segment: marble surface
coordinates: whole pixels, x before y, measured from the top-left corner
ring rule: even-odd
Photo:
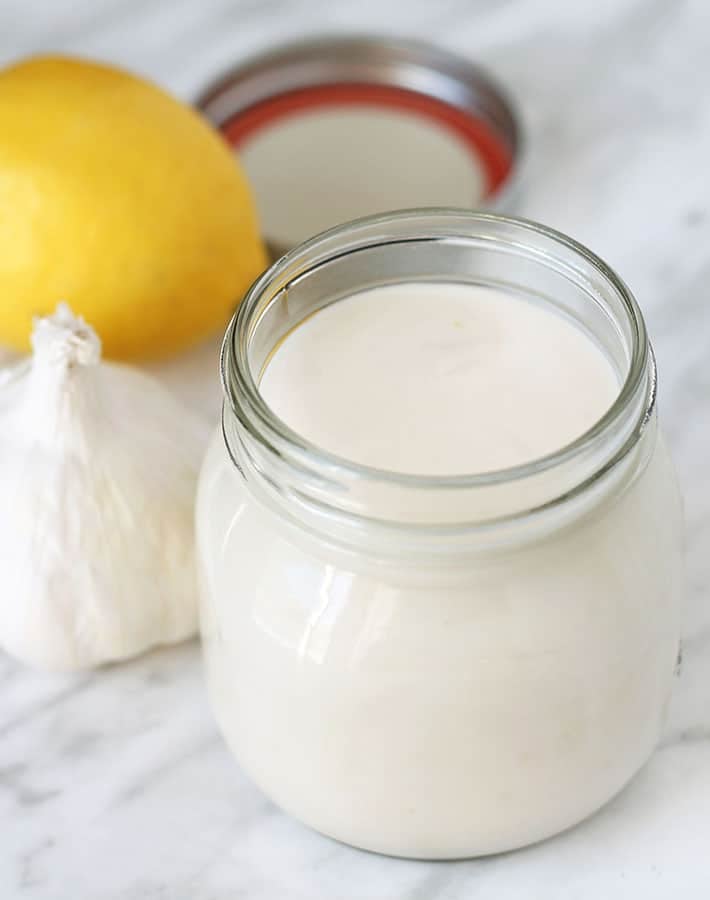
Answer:
[[[636,780],[598,816],[558,838],[515,854],[455,864],[425,864],[382,858],[351,850],[312,833],[276,810],[235,767],[215,729],[204,697],[198,648],[194,643],[85,676],[57,677],[30,672],[0,654],[0,897],[34,900],[275,900],[460,900],[477,897],[585,900],[624,898],[704,900],[710,896],[710,341],[710,9],[704,0],[600,0],[584,3],[475,0],[322,2],[274,0],[73,0],[4,0],[0,5],[0,63],[40,49],[72,51],[123,63],[189,98],[222,67],[278,39],[324,31],[363,31],[422,35],[489,65],[519,99],[529,131],[526,189],[517,211],[571,233],[598,251],[626,278],[644,309],[659,359],[661,415],[678,465],[687,505],[689,578],[684,623],[685,657],[662,746]],[[211,407],[219,393],[213,376],[214,346],[207,346],[168,379]]]

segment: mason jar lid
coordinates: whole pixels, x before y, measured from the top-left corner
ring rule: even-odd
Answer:
[[[253,188],[264,235],[275,256],[331,226],[363,216],[403,208],[443,206],[506,208],[518,169],[522,138],[520,124],[512,102],[490,76],[466,60],[427,44],[369,38],[332,38],[285,45],[248,60],[211,85],[197,101],[198,108],[211,120],[238,154]]]

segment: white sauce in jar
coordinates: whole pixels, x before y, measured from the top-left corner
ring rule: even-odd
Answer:
[[[360,464],[403,473],[434,475],[456,475],[505,469],[552,453],[579,437],[606,412],[619,392],[618,378],[603,352],[572,322],[532,302],[498,290],[456,283],[409,283],[371,289],[346,298],[313,315],[287,336],[270,360],[260,384],[261,394],[275,413],[296,432],[323,449]]]

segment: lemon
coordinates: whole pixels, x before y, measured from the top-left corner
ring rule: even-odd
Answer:
[[[154,357],[176,351],[219,329],[266,262],[249,185],[227,145],[197,113],[152,85],[119,69],[68,58],[40,57],[0,70],[0,344],[27,349],[33,316],[51,313],[59,301],[66,301],[100,334],[106,355],[118,358]]]

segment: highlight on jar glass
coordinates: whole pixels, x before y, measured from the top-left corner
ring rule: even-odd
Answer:
[[[322,234],[283,257],[256,282],[228,328],[223,347],[224,417],[204,464],[197,504],[204,649],[210,698],[221,730],[244,771],[279,806],[320,832],[361,848],[408,857],[443,859],[502,852],[544,839],[583,820],[614,796],[647,760],[658,741],[678,653],[682,570],[680,501],[674,473],[657,420],[655,363],[640,310],[625,285],[602,260],[566,236],[523,220],[449,210],[416,210],[360,220]]]

